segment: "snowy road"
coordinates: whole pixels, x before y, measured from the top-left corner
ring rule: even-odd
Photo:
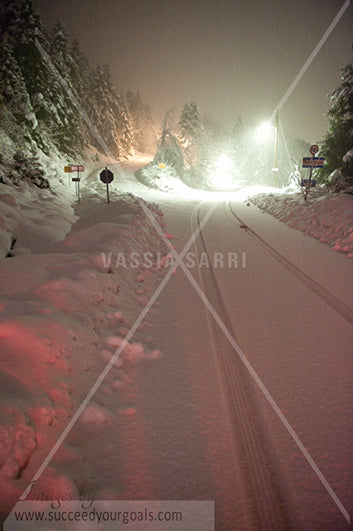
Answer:
[[[246,203],[240,194],[201,194],[207,203],[175,195],[171,197],[134,184],[133,189],[158,202],[164,210],[169,232],[175,236],[174,243],[179,253],[209,209],[216,208],[184,262],[207,298],[210,306],[208,311],[200,296],[180,269],[171,279],[161,297],[160,347],[165,355],[154,378],[147,383],[142,404],[153,451],[152,462],[157,475],[154,495],[161,499],[216,499],[216,529],[348,529],[347,517],[352,510],[353,419],[351,413],[353,394],[352,376],[353,314],[352,298],[353,274],[350,260],[302,233],[291,229]],[[232,345],[226,337],[227,331],[234,340]]]
[[[272,461],[282,481],[282,489],[291,518],[298,529],[344,529],[345,523],[336,504],[327,493],[328,484],[320,484],[317,474],[308,464],[308,458],[297,448],[298,437],[346,509],[350,509],[351,497],[352,452],[351,447],[353,428],[350,412],[352,400],[352,380],[350,372],[353,339],[352,330],[352,308],[349,304],[350,293],[341,291],[352,285],[351,264],[348,260],[303,235],[275,222],[242,202],[233,201],[230,210],[229,205],[220,205],[205,230],[205,243],[211,255],[221,249],[236,249],[239,255],[246,252],[246,268],[236,271],[226,268],[214,270],[218,285],[233,331],[233,337],[264,386],[265,396],[258,392],[258,387],[251,375],[250,379],[257,396],[257,404],[264,417],[265,439],[272,455]],[[267,399],[270,394],[294,430],[296,442],[290,436]],[[271,241],[271,248],[253,235],[260,233]],[[219,234],[219,226],[223,227],[221,238]],[[242,221],[234,217],[231,213],[236,213]]]
[[[38,273],[33,298],[38,292],[43,309],[40,318],[47,336],[58,319],[67,326],[58,362],[53,362],[38,390],[57,407],[52,421],[35,393],[26,403],[36,414],[38,445],[20,481],[25,489],[51,448],[88,393],[141,312],[148,306],[148,297],[162,285],[173,264],[173,248],[186,255],[133,335],[127,354],[114,361],[110,371],[94,393],[35,486],[34,493],[61,492],[73,499],[115,500],[215,500],[215,530],[349,530],[348,521],[352,512],[353,434],[352,402],[353,276],[351,259],[301,232],[292,229],[259,210],[245,199],[250,192],[216,193],[193,191],[180,184],[168,193],[145,188],[132,174],[145,160],[109,166],[116,178],[111,186],[111,205],[105,204],[105,186],[98,180],[100,169],[95,170],[82,182],[82,199],[75,211],[80,218],[65,239],[51,247],[48,254],[28,255],[28,266]],[[101,251],[117,253],[131,249],[159,253],[164,258],[159,268],[104,266]],[[4,336],[19,365],[4,365],[5,370],[26,382],[26,358],[37,361],[40,335],[25,347]],[[3,273],[15,275],[10,287],[18,298],[28,286],[16,280],[16,268],[23,275],[23,257],[3,262]],[[128,192],[155,204],[152,219],[140,214],[147,205],[128,195],[124,201],[118,191]],[[9,483],[8,498],[17,487],[16,478]],[[162,238],[152,231],[157,221],[162,228]],[[32,321],[23,316],[23,325],[32,331]],[[54,279],[44,277],[43,263]],[[43,354],[47,352],[47,339],[44,335]],[[8,321],[16,333],[17,321]],[[54,331],[50,337],[56,346],[57,337]]]

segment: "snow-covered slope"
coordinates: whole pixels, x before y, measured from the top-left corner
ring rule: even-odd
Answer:
[[[3,256],[11,237],[17,237],[13,256],[0,261],[0,379],[1,383],[0,428],[0,511],[9,511],[28,484],[68,422],[131,327],[160,281],[161,270],[155,256],[163,257],[166,253],[163,243],[153,230],[138,201],[132,194],[116,194],[109,205],[99,195],[86,189],[85,201],[76,206],[76,215],[69,199],[74,194],[58,184],[56,195],[29,185],[18,187],[1,185],[2,218],[7,228]],[[125,415],[133,415],[133,408],[121,399],[119,408],[101,406],[102,395],[89,404],[81,417],[74,444],[61,446],[56,463],[50,464],[38,488],[40,492],[64,492],[73,498],[78,495],[77,488],[66,468],[68,461],[72,470],[80,466],[79,448],[83,447],[92,427],[98,428],[108,422],[121,422]],[[133,339],[104,382],[103,395],[114,395],[130,384],[135,364],[155,362],[160,356],[147,332],[153,310],[146,321],[141,324]],[[163,227],[162,212],[154,205],[149,206]],[[138,260],[148,251],[152,251],[147,268]],[[126,267],[123,260],[129,261],[134,252],[136,266]]]
[[[353,259],[353,195],[344,193],[332,195],[324,191],[310,193],[305,202],[301,193],[282,194],[278,193],[264,193],[251,196],[251,201],[262,210],[272,215],[292,228],[300,230],[322,242],[329,244],[333,249],[345,253]]]

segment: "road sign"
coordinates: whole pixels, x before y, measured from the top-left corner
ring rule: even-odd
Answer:
[[[318,146],[314,144],[314,145],[311,146],[309,150],[312,155],[315,156],[317,152],[318,154],[319,148]]]
[[[80,178],[78,177],[72,177],[72,182],[80,182]]]
[[[316,168],[323,167],[324,165],[324,157],[304,157],[303,160],[303,165],[302,163],[303,168]]]
[[[103,183],[108,184],[112,182],[114,178],[114,176],[112,172],[106,168],[100,174],[100,179]]]
[[[301,186],[304,187],[315,187],[316,185],[316,181],[314,178],[313,180],[309,179],[302,179],[301,182]]]
[[[85,170],[84,166],[78,165],[69,165],[71,166],[66,166],[64,167],[64,171],[65,173],[78,172],[82,172]]]
[[[100,174],[100,178],[102,182],[106,184],[107,194],[107,203],[110,203],[109,192],[109,183],[111,183],[112,182],[114,178],[114,174],[109,170],[108,171],[107,166]]]

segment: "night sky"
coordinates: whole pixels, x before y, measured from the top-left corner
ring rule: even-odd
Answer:
[[[344,3],[344,0],[271,0],[103,0],[33,0],[48,28],[60,19],[72,37],[76,37],[91,64],[109,64],[117,87],[121,92],[130,89],[140,92],[142,98],[149,103],[158,125],[167,109],[176,105],[178,117],[184,104],[195,100],[202,112],[230,127],[240,115],[246,125],[254,127],[269,118],[293,80]],[[353,5],[351,4],[282,110],[280,116],[285,133],[312,142],[320,140],[327,130],[327,120],[322,116],[329,108],[328,94],[339,85],[341,68],[352,61],[353,21]]]

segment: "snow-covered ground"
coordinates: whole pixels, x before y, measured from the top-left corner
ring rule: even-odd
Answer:
[[[116,193],[109,206],[105,200],[105,186],[97,181],[98,192],[85,186],[83,180],[81,204],[77,204],[72,185],[54,183],[55,194],[23,183],[20,187],[0,184],[1,213],[3,222],[3,257],[7,254],[12,240],[11,256],[0,261],[1,322],[0,327],[0,374],[1,382],[0,473],[1,511],[9,511],[79,405],[142,310],[152,292],[160,281],[160,268],[155,255],[162,260],[166,250],[134,196],[127,193]],[[152,311],[116,364],[117,370],[105,385],[105,393],[115,394],[130,380],[129,371],[125,366],[156,361],[160,355],[148,333]],[[117,422],[134,412],[129,405],[121,406],[112,414],[93,401],[86,409],[80,420],[82,433],[81,446],[91,430],[107,423]],[[50,468],[41,492],[65,492],[67,496],[75,496],[77,488],[62,470],[55,470]],[[154,204],[148,206],[163,227],[163,215]],[[73,453],[66,447],[61,458],[66,463],[75,458]],[[148,257],[153,267],[142,267],[142,256],[152,250],[152,255]],[[135,259],[133,267],[128,264],[133,252]]]
[[[310,274],[312,255],[330,257],[328,270],[316,271],[318,280],[324,284],[327,271],[334,273],[335,255],[327,245],[343,252],[338,261],[342,270],[351,264],[353,231],[352,196],[310,196],[305,203],[301,194],[263,193],[257,188],[238,189],[237,193],[196,191],[174,181],[168,193],[149,189],[134,179],[132,172],[149,160],[146,155],[119,165],[112,160],[96,161],[91,153],[82,179],[80,204],[67,174],[53,184],[54,193],[25,184],[20,187],[0,184],[1,225],[0,298],[0,489],[1,511],[10,511],[92,388],[164,277],[168,251],[136,197],[143,197],[170,242],[180,250],[189,238],[191,216],[199,203],[220,203],[208,233],[215,251],[225,250],[236,242],[238,252],[243,240],[227,220],[229,240],[224,239],[219,227],[224,221],[223,204],[234,200],[245,221],[273,245],[278,244],[289,258]],[[238,492],[224,457],[228,455],[227,415],[218,414],[223,400],[214,366],[201,360],[211,348],[205,318],[199,315],[200,300],[193,301],[178,271],[164,299],[151,309],[65,439],[34,484],[29,497],[36,500],[51,495],[61,499],[79,499],[87,489],[95,499],[143,499],[183,497],[190,499],[213,499],[218,496],[218,506],[229,512],[224,521],[233,518],[231,496]],[[278,384],[287,408],[314,446],[322,444],[312,437],[293,398],[301,369],[307,362],[306,338],[314,351],[313,364],[317,363],[329,383],[345,365],[344,352],[338,352],[339,368],[330,357],[328,375],[319,361],[320,345],[314,345],[310,318],[300,340],[300,358],[288,357],[293,366],[293,376],[276,350],[271,356],[274,336],[262,330],[261,320],[266,312],[266,285],[252,286],[253,279],[234,282],[234,275],[253,275],[265,278],[258,255],[247,255],[248,269],[222,272],[225,297],[252,360],[272,386]],[[251,203],[294,227],[321,240],[322,252],[307,239],[296,249],[297,239],[284,228],[277,232],[275,219],[262,225],[262,215]],[[99,180],[99,173],[106,163],[114,173],[110,204],[106,204],[106,187]],[[256,331],[248,326],[247,299],[257,301]],[[310,415],[316,399],[301,382],[300,393]],[[277,294],[283,308],[267,309],[267,326],[278,309],[282,313],[283,327],[287,330],[285,300]],[[303,466],[299,456],[295,455],[286,466],[289,478],[293,467]],[[349,303],[343,278],[335,294]],[[319,409],[315,419],[320,434],[326,432]],[[278,343],[285,353],[286,336],[278,327]],[[278,439],[284,436],[272,418],[268,421]],[[286,293],[285,282],[277,265],[272,275],[278,274],[279,284]],[[237,501],[233,507],[241,522],[245,517]],[[326,355],[335,342],[327,331]],[[328,413],[329,398],[321,403],[324,418]],[[283,440],[278,451],[283,462],[286,457]],[[331,433],[326,451],[331,451],[334,439]],[[56,161],[56,172],[62,172],[62,161]],[[339,395],[334,405],[337,416],[340,408]],[[143,407],[151,413],[151,419],[142,416]],[[150,447],[161,449],[158,460]],[[296,286],[291,286],[291,302],[295,297]],[[326,311],[323,304],[319,314],[323,321]],[[199,456],[200,433],[205,437]],[[310,505],[310,488],[304,502]],[[340,342],[345,344],[344,325]],[[304,374],[309,386],[310,370]],[[348,372],[343,380],[349,388]],[[294,338],[291,352],[297,348]],[[255,300],[249,290],[259,295]],[[311,521],[306,513],[303,522]]]
[[[252,195],[251,200],[257,207],[295,229],[300,230],[324,243],[328,244],[339,252],[345,253],[353,259],[353,195],[348,193],[330,194],[322,190],[310,192],[305,202],[301,193],[266,193]]]

